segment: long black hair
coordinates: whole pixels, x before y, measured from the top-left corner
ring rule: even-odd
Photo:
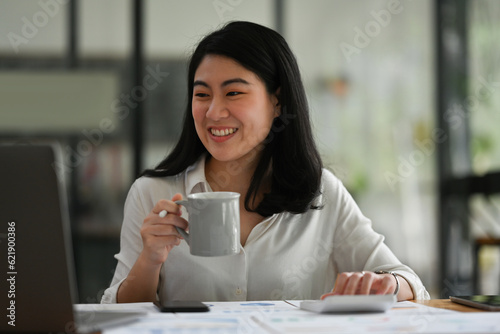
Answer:
[[[280,116],[276,117],[261,153],[260,160],[252,178],[245,200],[245,208],[266,217],[279,212],[303,213],[310,209],[314,200],[319,194],[320,190],[322,162],[313,138],[306,96],[296,59],[283,37],[272,29],[250,22],[237,21],[228,23],[222,28],[211,33],[202,39],[191,56],[188,71],[188,99],[181,136],[171,153],[153,169],[143,171],[142,176],[159,177],[176,175],[197,161],[202,154],[209,154],[197,135],[192,114],[192,100],[194,76],[199,65],[205,56],[210,54],[225,56],[234,60],[244,67],[253,72],[263,81],[269,94],[277,94],[281,112]],[[262,181],[271,172],[271,189],[256,206],[249,206],[255,199]]]

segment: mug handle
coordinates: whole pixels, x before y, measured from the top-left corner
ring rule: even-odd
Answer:
[[[188,232],[187,232],[183,229],[176,226],[175,227],[178,232],[179,232],[189,245],[190,245],[190,236]],[[184,206],[187,206],[188,202],[188,200],[177,200],[179,201],[174,201],[176,204]]]

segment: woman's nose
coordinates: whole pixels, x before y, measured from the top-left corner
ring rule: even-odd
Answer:
[[[208,111],[207,109],[206,117],[211,119],[215,121],[225,118],[229,116],[229,110],[228,110],[226,105],[223,100],[223,99],[215,97],[214,97],[211,102]]]

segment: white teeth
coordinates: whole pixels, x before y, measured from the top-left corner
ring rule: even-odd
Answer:
[[[222,129],[224,130],[210,129],[212,135],[217,136],[226,136],[233,133],[237,130],[236,128],[233,128],[229,129]]]

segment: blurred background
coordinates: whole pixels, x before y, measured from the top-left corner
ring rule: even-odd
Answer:
[[[500,21],[500,1],[492,0],[307,0],[65,0],[1,0],[0,5],[0,141],[13,143],[59,141],[65,159],[57,168],[65,175],[69,195],[80,303],[97,303],[112,278],[116,263],[112,255],[118,252],[124,200],[131,184],[142,169],[152,167],[168,153],[178,137],[186,101],[186,61],[194,46],[205,34],[232,20],[246,20],[263,24],[282,33],[297,57],[310,103],[315,135],[325,163],[343,182],[395,254],[418,273],[434,299],[469,293],[500,294]]]

